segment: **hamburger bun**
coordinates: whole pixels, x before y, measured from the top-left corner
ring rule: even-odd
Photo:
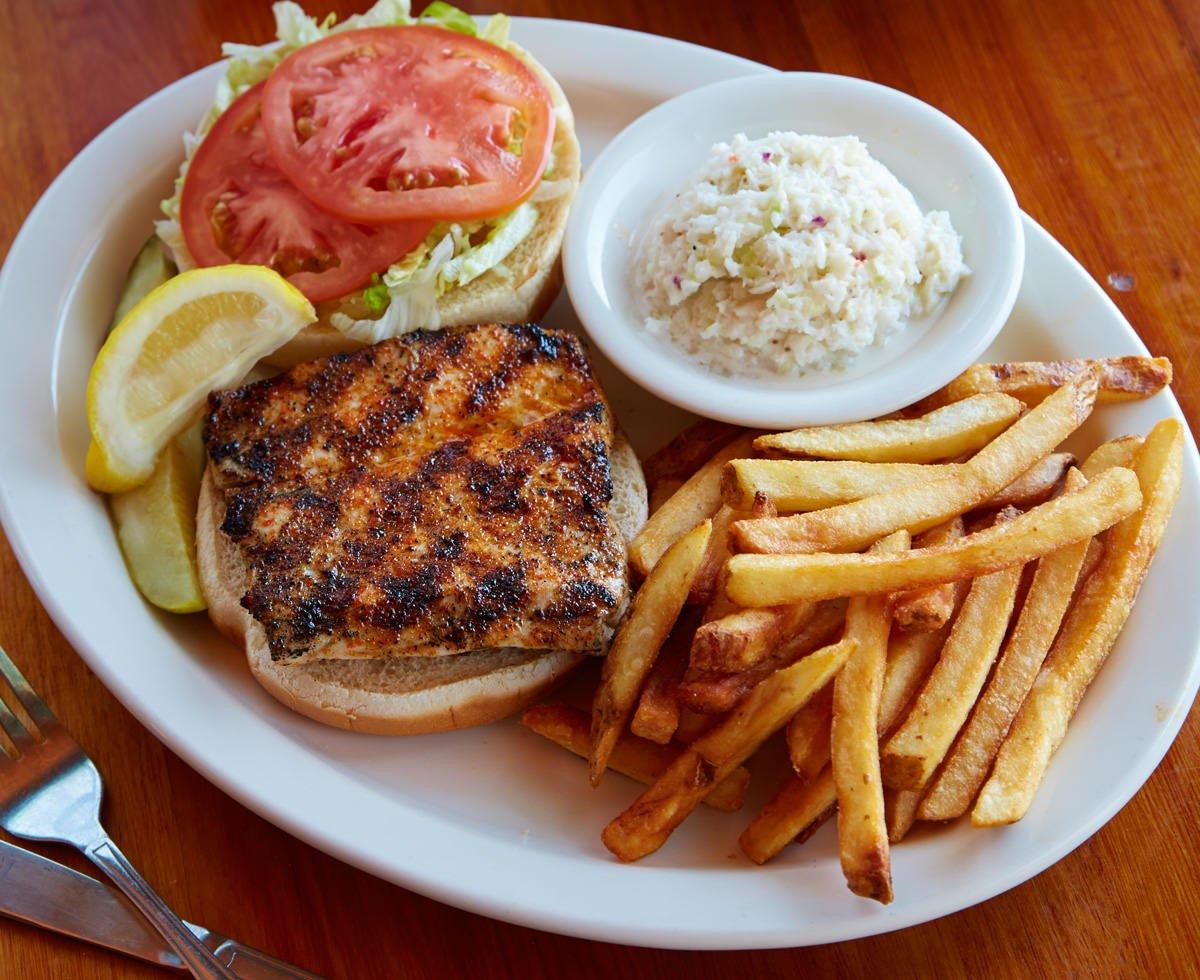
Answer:
[[[224,636],[243,648],[252,674],[271,695],[300,714],[334,727],[366,733],[400,735],[423,734],[487,724],[524,709],[585,658],[585,653],[502,648],[436,657],[396,657],[374,660],[329,660],[289,666],[276,664],[271,658],[264,631],[239,602],[248,588],[248,571],[238,547],[219,529],[224,518],[224,501],[207,469],[202,484],[197,515],[196,540],[201,585],[212,621]],[[628,544],[647,517],[647,492],[640,464],[627,440],[619,435],[610,457],[614,492],[609,511]]]

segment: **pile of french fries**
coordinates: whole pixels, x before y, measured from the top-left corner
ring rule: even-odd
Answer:
[[[1177,420],[1162,420],[1146,435],[1104,442],[1080,462],[1059,447],[1102,404],[1149,397],[1171,383],[1166,359],[1127,358],[977,365],[908,412],[877,421],[763,434],[701,421],[645,462],[654,510],[630,549],[630,562],[642,582],[604,663],[590,715],[558,704],[529,709],[523,723],[587,759],[593,786],[610,766],[649,787],[602,831],[604,844],[624,862],[652,854],[699,803],[734,811],[743,803],[750,774],[743,764],[774,734],[784,730],[792,770],[739,839],[744,853],[759,864],[808,837],[835,812],[842,869],[852,892],[886,903],[893,899],[890,850],[917,821],[949,821],[967,813],[978,828],[1009,824],[1025,815],[1084,692],[1096,676],[1131,611],[1180,489],[1184,436]]]

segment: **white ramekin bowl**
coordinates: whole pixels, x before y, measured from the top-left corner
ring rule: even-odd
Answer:
[[[629,377],[665,400],[705,416],[763,429],[859,420],[894,411],[939,388],[976,360],[1002,328],[1015,303],[1025,257],[1020,209],[1004,174],[978,141],[945,114],[904,93],[860,79],[817,73],[781,73],[733,79],[692,91],[649,110],[611,141],[588,170],[571,210],[563,255],[566,282],[572,303],[594,343]],[[703,164],[711,145],[742,132],[755,139],[777,129],[827,136],[854,135],[912,191],[922,209],[948,210],[972,272],[941,307],[836,373],[814,373],[789,381],[727,378],[709,372],[644,330],[634,283],[632,248],[647,219]]]

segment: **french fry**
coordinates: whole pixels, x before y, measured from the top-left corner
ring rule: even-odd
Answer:
[[[681,705],[678,724],[675,735],[675,740],[685,745],[690,744],[707,731],[722,720],[723,714],[719,713],[701,714]]]
[[[735,459],[726,464],[722,480],[722,494],[726,503],[738,510],[749,509],[756,493],[767,493],[781,513],[790,514],[818,510],[909,487],[958,473],[963,464],[875,463],[825,460]],[[1051,453],[1033,465],[982,505],[997,508],[1009,505],[1027,507],[1046,500],[1074,460],[1070,453]]]
[[[972,583],[941,654],[902,725],[890,736],[882,752],[880,763],[885,784],[894,789],[921,790],[942,761],[976,701],[1008,628],[1023,568],[1017,565],[979,577]],[[1016,518],[1002,512],[997,522]]]
[[[788,776],[768,803],[737,840],[743,854],[756,864],[765,864],[791,843],[802,843],[812,836],[822,824],[832,816],[837,807],[837,793],[833,785],[833,774],[826,765],[813,780],[804,780],[796,776]]]
[[[736,521],[732,526],[735,545],[743,551],[802,554],[826,551],[849,551],[863,548],[902,527],[914,535],[981,505],[1051,452],[1090,415],[1096,396],[1096,372],[1081,373],[1001,433],[950,476],[809,513],[770,519]]]
[[[738,609],[725,595],[720,580],[725,563],[729,556],[729,525],[738,513],[724,504],[714,519],[714,534],[709,543],[698,579],[704,586],[694,588],[691,601],[705,601],[707,605],[703,622],[708,623],[734,613]],[[777,512],[773,504],[765,494],[756,494],[750,505],[753,516],[776,516]]]
[[[1081,490],[1049,500],[1004,525],[982,530],[945,545],[898,554],[822,554],[734,555],[727,564],[726,592],[733,601],[749,607],[773,606],[825,598],[914,589],[954,580],[976,577],[1019,564],[1097,534],[1135,512],[1142,502],[1136,475],[1126,468],[1114,467],[1103,472]]]
[[[1104,546],[1100,538],[1093,538],[1089,543],[1077,581],[1077,586],[1085,582],[1095,570],[1104,551]]]
[[[1144,442],[1142,437],[1128,435],[1104,443],[1092,451],[1080,467],[1081,474],[1088,480],[1093,479],[1106,469],[1116,466],[1130,468]]]
[[[729,526],[735,518],[735,511],[723,504],[712,519],[712,529],[706,550],[690,591],[688,600],[689,604],[704,605],[710,603],[716,593],[720,573],[729,556]]]
[[[967,812],[990,770],[997,751],[1027,695],[1059,629],[1075,589],[1091,541],[1081,541],[1047,555],[1040,560],[1014,628],[992,676],[956,743],[919,804],[918,817],[924,820],[951,820]],[[1078,470],[1072,470],[1065,487],[1066,493],[1080,488],[1086,480]]]
[[[701,623],[707,623],[722,618],[737,611],[739,607],[734,604],[726,595],[723,585],[723,568],[718,574],[718,586],[715,590],[713,595],[704,609]]]
[[[1127,619],[1158,546],[1181,488],[1184,430],[1179,420],[1169,419],[1158,423],[1147,437],[1133,464],[1144,493],[1144,506],[1110,531],[1102,558],[1072,606],[1047,659],[997,755],[994,768],[973,809],[971,819],[975,826],[995,826],[1018,821],[1026,812],[1086,690],[1100,670]]]
[[[649,493],[648,506],[648,514],[653,514],[682,487],[684,481],[672,478],[664,478],[653,485]]]
[[[650,670],[642,689],[630,726],[633,734],[659,744],[668,744],[674,736],[679,722],[679,704],[675,697],[675,690],[682,678],[686,668],[691,636],[699,616],[694,611],[686,609],[679,618]]]
[[[688,479],[721,448],[746,432],[741,427],[709,419],[701,419],[686,428],[642,462],[642,468],[647,485],[654,486],[666,480],[674,480],[681,484]]]
[[[681,611],[704,553],[711,530],[711,521],[705,520],[672,545],[635,595],[630,611],[616,633],[604,662],[593,705],[591,751],[589,759],[589,773],[593,787],[599,783],[611,752],[629,717],[645,678]]]
[[[656,851],[702,799],[712,785],[725,779],[836,674],[857,644],[849,638],[825,648],[772,675],[758,685],[723,722],[693,742],[652,786],[603,830],[602,841],[621,861],[633,861]]]
[[[813,748],[813,757],[804,758],[805,773],[789,776],[780,787],[775,796],[746,829],[738,840],[743,852],[757,863],[764,863],[792,842],[801,843],[813,834],[836,809],[836,793],[829,761],[828,744],[823,755],[817,758],[818,747]],[[941,631],[909,634],[894,630],[888,643],[888,660],[880,702],[878,736],[881,740],[902,719],[904,710],[931,670],[949,630],[946,626]],[[806,714],[810,708],[807,704],[796,716]],[[885,814],[887,798],[895,791],[885,791]],[[811,777],[806,774],[815,768],[820,771]],[[959,591],[965,594],[965,583],[960,583]]]
[[[845,610],[845,602],[828,602],[819,604],[811,620],[789,639],[779,644],[770,655],[746,670],[733,673],[713,672],[690,670],[676,691],[676,696],[682,706],[702,714],[720,714],[731,710],[753,688],[773,672],[791,665],[797,660],[830,643],[842,628]]]
[[[721,505],[720,481],[724,465],[728,460],[747,454],[752,442],[752,434],[747,434],[737,438],[720,450],[682,485],[648,520],[629,547],[630,564],[643,576],[647,575],[671,545],[680,539],[700,523],[713,517]]]
[[[727,505],[722,505],[713,518],[713,530],[700,568],[689,597],[689,602],[695,604],[710,604],[717,593],[718,580],[724,565],[729,556],[729,526],[737,513]],[[750,502],[751,511],[756,516],[776,516],[777,510],[765,494],[759,494]]]
[[[885,671],[880,710],[881,726],[880,733],[881,737],[889,733],[924,683],[940,654],[950,631],[950,622],[937,631],[915,632],[893,631],[890,641],[887,667]],[[955,582],[954,608],[956,612],[967,592],[969,581]]]
[[[899,843],[908,833],[916,819],[918,807],[922,797],[921,790],[896,790],[888,788],[885,792],[885,816],[889,844]]]
[[[786,735],[789,757],[795,775],[803,781],[812,781],[829,762],[833,704],[833,685],[830,684],[816,695],[799,711],[790,720],[786,729]]]
[[[998,509],[1009,506],[1025,509],[1048,500],[1076,460],[1071,453],[1057,452],[1048,455],[1033,465],[1019,477],[987,501],[985,506]]]
[[[761,436],[754,441],[754,449],[761,453],[880,463],[930,463],[954,458],[978,450],[1014,422],[1025,408],[1020,400],[1000,393],[988,393],[954,402],[920,417],[819,426]]]
[[[739,845],[745,855],[757,864],[764,864],[791,843],[803,843],[836,811],[836,792],[830,767],[826,765],[813,780],[807,781],[793,775],[785,779],[776,794],[739,837]]]
[[[848,886],[853,893],[887,904],[892,900],[891,870],[878,745],[879,710],[891,619],[890,599],[886,596],[862,596],[849,601],[845,632],[857,645],[834,680],[830,757],[838,805],[838,832],[841,863]],[[910,545],[909,535],[902,530],[877,543],[872,550],[879,553],[905,551]]]
[[[721,618],[704,623],[697,630],[692,642],[690,665],[699,670],[731,673],[749,669],[767,657],[789,636],[802,629],[814,617],[815,603],[803,602],[795,604],[763,609],[739,609]]]
[[[906,631],[936,631],[944,626],[954,611],[955,601],[955,588],[953,582],[900,593],[895,600],[893,610],[893,620],[899,628]],[[961,538],[964,533],[964,524],[960,516],[926,532],[913,541],[913,548],[935,547]]]
[[[590,718],[586,712],[565,705],[543,704],[525,710],[521,720],[524,726],[585,759],[589,756],[590,738],[589,734]],[[651,784],[664,772],[679,754],[680,748],[653,743],[631,735],[622,735],[614,747],[610,760],[611,769],[644,784]],[[704,799],[704,803],[718,810],[734,812],[742,806],[749,781],[749,772],[743,767],[734,770],[724,781],[715,785]]]
[[[778,516],[778,509],[767,493],[759,491],[755,493],[751,506],[752,514],[755,518],[765,518]]]
[[[1101,359],[1084,359],[1038,362],[1016,362],[973,365],[948,385],[915,406],[915,410],[925,410],[987,392],[1006,392],[1028,402],[1040,401],[1090,367],[1098,370],[1100,403],[1120,402],[1148,398],[1170,384],[1173,372],[1170,360],[1164,357],[1124,356]]]

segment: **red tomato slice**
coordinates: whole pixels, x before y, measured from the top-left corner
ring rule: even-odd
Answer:
[[[260,114],[262,83],[240,96],[218,119],[193,155],[185,177],[180,210],[181,225],[189,251],[201,267],[235,263],[262,265],[275,269],[314,302],[341,297],[368,284],[372,274],[380,273],[423,241],[433,224],[427,221],[406,221],[380,225],[353,223],[324,211],[293,186],[276,165],[266,145]]]
[[[528,66],[502,48],[474,37],[427,25],[346,30],[305,46],[288,56],[269,76],[263,96],[263,124],[274,159],[295,185],[321,207],[351,219],[377,222],[418,218],[462,220],[493,216],[510,210],[532,193],[546,166],[554,134],[553,109],[547,90]]]

